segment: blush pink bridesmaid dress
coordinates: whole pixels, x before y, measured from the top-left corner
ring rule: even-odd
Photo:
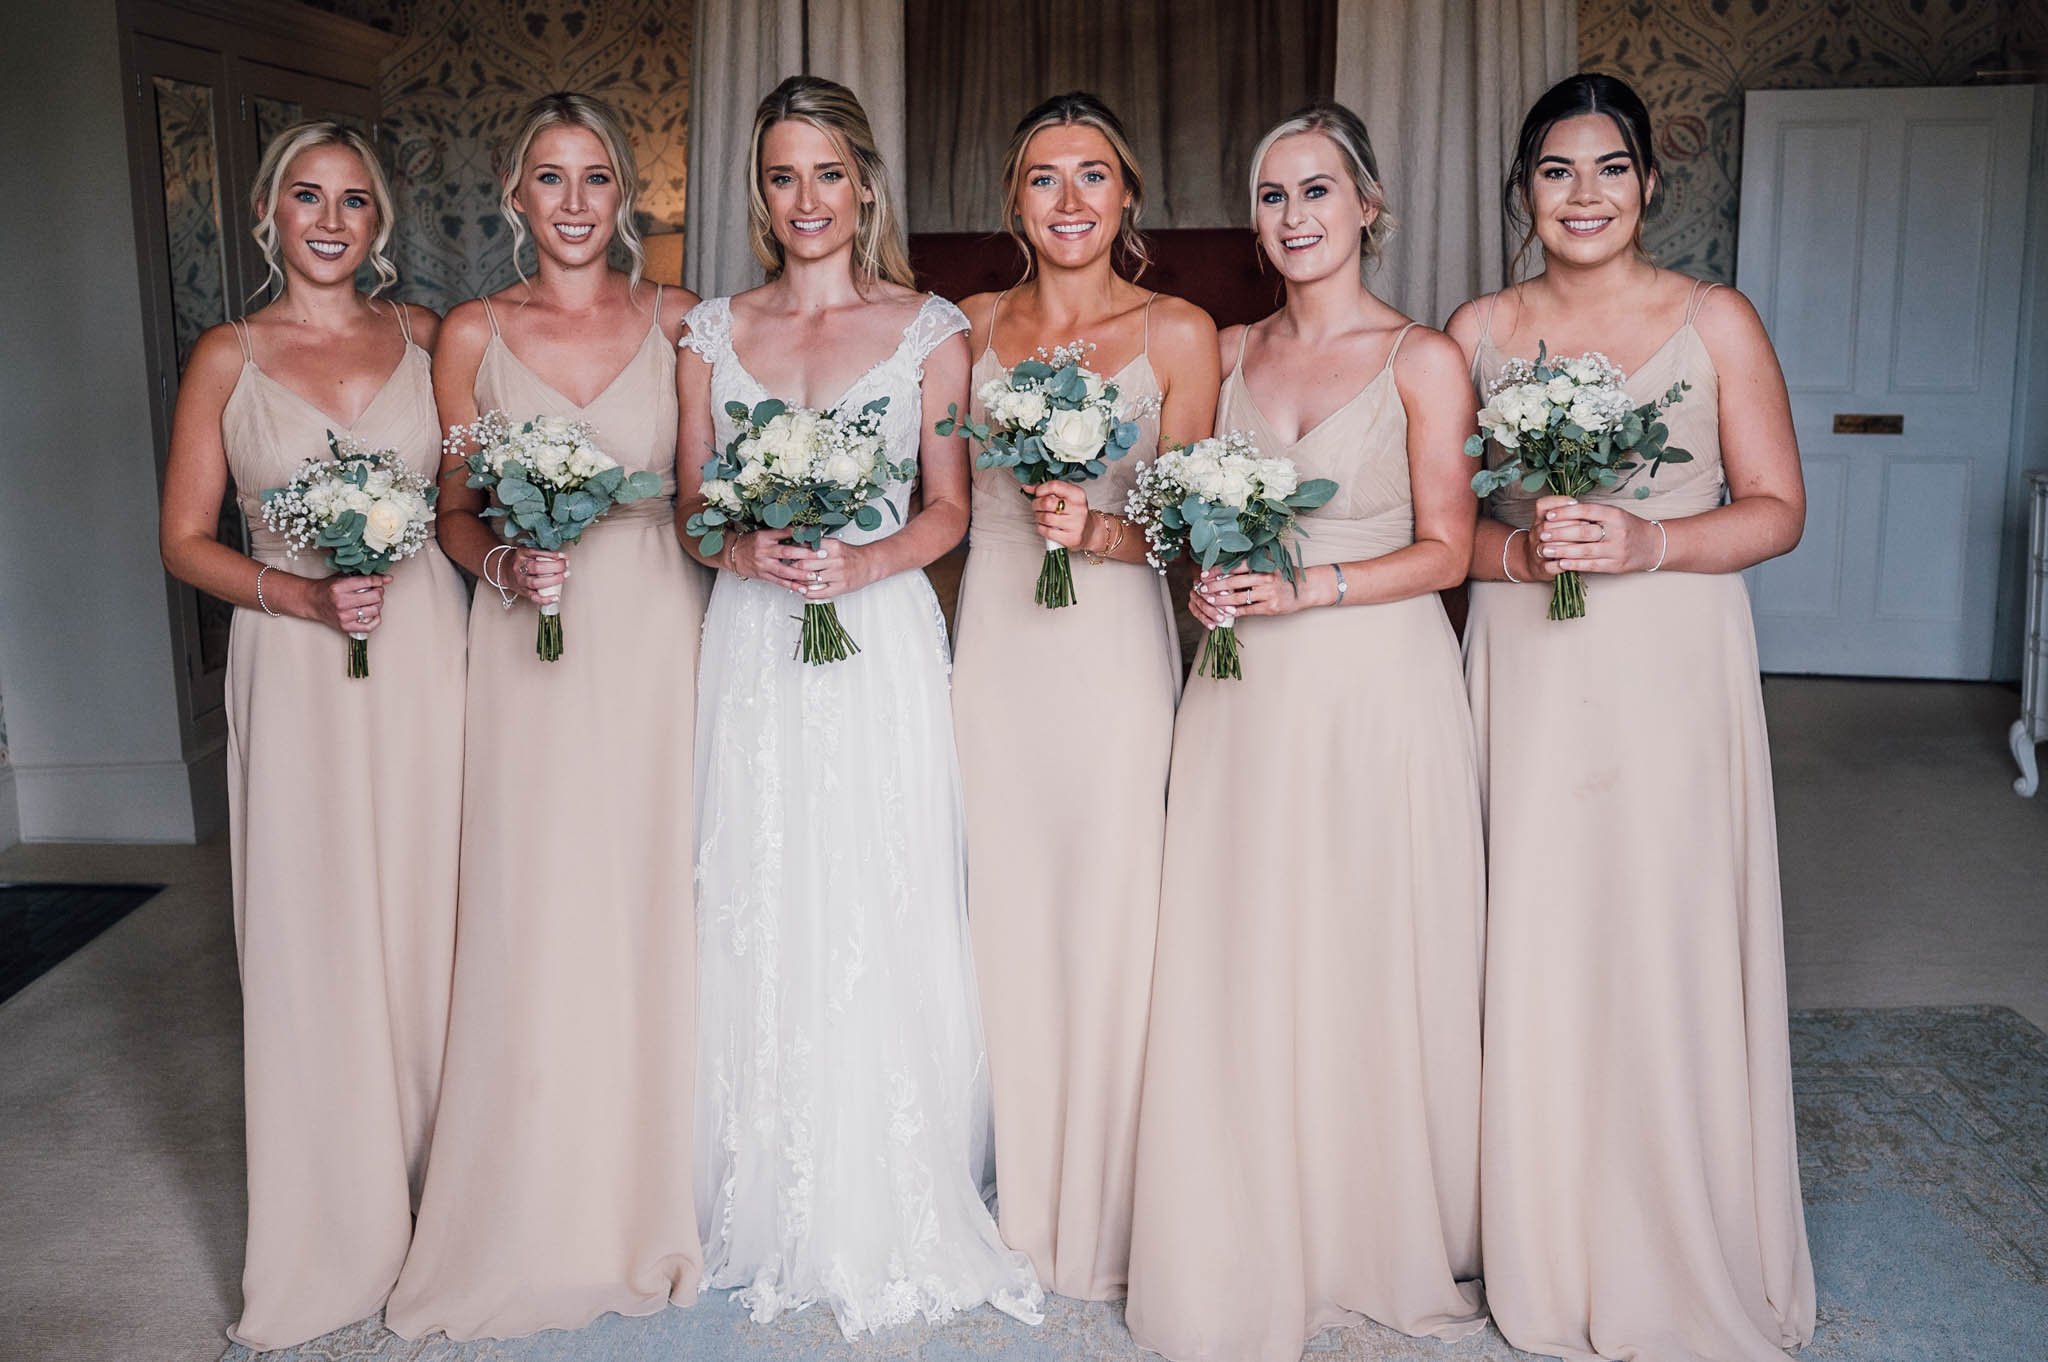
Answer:
[[[227,683],[230,846],[243,999],[249,1210],[243,1313],[230,1336],[258,1350],[291,1346],[376,1312],[404,1262],[441,1077],[453,951],[463,751],[465,588],[433,540],[395,568],[369,648],[370,676],[347,678],[345,635],[311,622],[240,608],[232,625]],[[438,472],[440,439],[426,352],[413,344],[403,306],[393,308],[406,344],[397,368],[348,427],[262,371],[243,323],[234,324],[246,361],[221,417],[224,448],[257,561],[303,576],[327,575],[316,555],[289,556],[280,537],[262,528],[260,492],[288,483],[304,460],[328,457],[329,430],[396,453],[426,476]]]

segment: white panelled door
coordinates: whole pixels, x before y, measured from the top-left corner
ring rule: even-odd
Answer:
[[[1991,676],[2001,521],[2009,463],[2034,90],[2026,87],[1750,92],[1746,102],[1737,280],[1763,316],[1786,372],[1810,502],[1804,539],[1794,552],[1749,573],[1762,666],[1772,672],[1983,679]]]

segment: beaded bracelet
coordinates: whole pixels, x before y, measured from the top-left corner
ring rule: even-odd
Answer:
[[[259,570],[255,583],[255,595],[258,606],[268,615],[272,617],[281,617],[281,612],[274,610],[268,605],[263,593],[263,578],[272,569],[272,565],[264,565]]]

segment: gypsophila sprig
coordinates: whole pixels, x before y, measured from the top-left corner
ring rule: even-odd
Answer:
[[[1339,489],[1331,479],[1302,480],[1294,463],[1286,458],[1263,458],[1251,437],[1233,432],[1166,451],[1150,464],[1139,464],[1136,482],[1127,500],[1127,515],[1142,527],[1147,541],[1147,561],[1162,573],[1170,562],[1186,553],[1204,568],[1230,570],[1243,563],[1250,571],[1276,573],[1292,584],[1300,574],[1300,555],[1292,540],[1304,534],[1297,517],[1327,503]],[[1200,664],[1201,673],[1218,679],[1242,679],[1240,652],[1233,627],[1228,623],[1207,632]]]
[[[628,473],[597,445],[589,425],[549,414],[515,423],[502,412],[492,410],[470,425],[451,428],[444,447],[462,458],[469,471],[467,486],[490,491],[492,504],[480,512],[507,542],[552,551],[574,543],[615,506],[639,502],[662,492],[661,476],[645,469]],[[563,653],[560,584],[544,590],[548,599],[539,606],[536,653],[544,661],[558,661]]]
[[[850,414],[812,410],[769,399],[751,407],[734,401],[725,408],[737,429],[734,439],[703,465],[703,508],[688,519],[685,529],[708,559],[720,553],[728,534],[781,531],[784,541],[818,549],[825,536],[852,526],[868,532],[881,526],[881,505],[900,521],[900,511],[885,493],[892,483],[910,481],[917,473],[916,457],[892,464],[881,428],[889,398],[880,396]],[[841,624],[834,602],[806,602],[797,654],[808,665],[843,660],[861,651]]]
[[[1653,478],[1666,464],[1691,462],[1690,452],[1667,446],[1668,431],[1656,416],[1680,401],[1689,383],[1675,382],[1660,399],[1637,406],[1625,393],[1623,371],[1595,351],[1571,358],[1550,358],[1540,341],[1535,360],[1511,359],[1488,387],[1487,401],[1478,414],[1480,433],[1467,439],[1466,454],[1483,460],[1489,440],[1502,452],[1499,460],[1473,476],[1472,487],[1481,497],[1518,483],[1525,493],[1547,492],[1577,498],[1596,492],[1617,492],[1646,467]],[[1552,620],[1580,618],[1586,613],[1585,587],[1580,573],[1566,570],[1556,576],[1548,616]],[[1638,486],[1633,494],[1639,499],[1649,496],[1650,488]]]
[[[263,522],[269,530],[284,537],[290,557],[309,550],[321,550],[326,566],[339,576],[387,574],[396,563],[417,553],[430,538],[438,489],[430,479],[410,468],[394,450],[375,450],[330,430],[326,433],[330,457],[305,461],[286,485],[261,492]],[[346,675],[353,679],[368,678],[367,633],[350,631]]]
[[[978,393],[986,418],[978,424],[962,417],[954,403],[935,429],[942,437],[959,433],[984,446],[976,461],[980,468],[1007,468],[1025,488],[1056,481],[1078,484],[1103,476],[1108,462],[1125,456],[1140,437],[1137,419],[1157,408],[1157,399],[1125,405],[1117,385],[1083,364],[1094,345],[1079,341],[1038,353],[982,386]],[[1035,593],[1036,603],[1049,609],[1076,603],[1067,548],[1049,538]]]

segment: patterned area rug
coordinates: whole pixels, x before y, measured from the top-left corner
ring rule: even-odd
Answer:
[[[1798,1013],[1792,1029],[1804,1186],[1820,1302],[1819,1330],[1800,1362],[2039,1362],[2048,1333],[2048,1035],[2002,1007]],[[514,1341],[401,1341],[370,1319],[293,1350],[260,1355],[268,1362],[637,1362],[641,1359],[891,1359],[1091,1362],[1145,1357],[1123,1327],[1121,1307],[1054,1300],[1042,1329],[1027,1329],[986,1308],[940,1328],[912,1327],[849,1346],[819,1307],[762,1327],[720,1292],[689,1308],[636,1320],[609,1316],[575,1333],[549,1332]],[[1468,1362],[1526,1359],[1491,1330],[1456,1345],[1421,1342],[1369,1325],[1323,1334],[1305,1352],[1308,1359],[1453,1359]],[[222,1362],[246,1362],[255,1355],[237,1346]]]

